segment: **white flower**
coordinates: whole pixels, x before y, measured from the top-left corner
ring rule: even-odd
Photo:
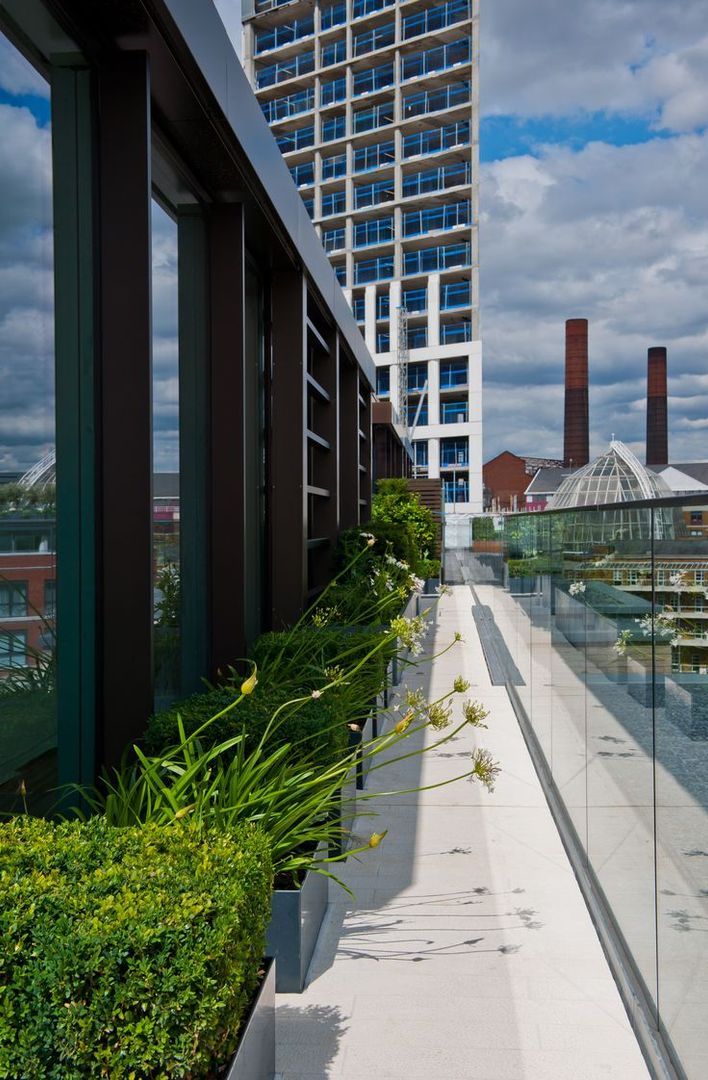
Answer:
[[[311,698],[316,699],[322,696],[322,691],[317,689],[316,689],[311,692]]]
[[[586,590],[586,586],[584,582],[580,581],[576,581],[570,584],[569,590],[569,594],[573,597],[584,594]]]

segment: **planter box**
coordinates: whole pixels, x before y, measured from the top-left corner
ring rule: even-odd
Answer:
[[[298,993],[303,990],[309,966],[328,904],[328,878],[314,872],[308,872],[300,889],[276,889],[272,895],[271,919],[266,936],[266,954],[277,961],[275,989],[281,993]]]
[[[356,732],[350,730],[349,737],[349,749],[357,748],[355,776],[355,784],[356,790],[362,790],[365,784],[370,762],[364,760],[361,749],[362,743],[368,741],[377,735],[377,725],[375,711],[369,715],[362,731]]]
[[[275,1073],[275,1012],[276,966],[274,960],[267,960],[266,965],[266,973],[243,1029],[240,1041],[229,1071],[226,1075],[226,1080],[273,1080]]]

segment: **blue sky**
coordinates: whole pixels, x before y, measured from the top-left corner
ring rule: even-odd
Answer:
[[[590,324],[590,397],[591,453],[600,453],[613,432],[644,457],[646,352],[651,345],[666,345],[669,352],[669,447],[672,460],[708,459],[708,135],[708,7],[703,0],[624,0],[599,0],[581,9],[562,0],[539,0],[532,6],[513,0],[489,0],[481,5],[481,127],[480,268],[485,387],[485,460],[504,449],[557,456],[562,449],[564,319],[587,316]]]

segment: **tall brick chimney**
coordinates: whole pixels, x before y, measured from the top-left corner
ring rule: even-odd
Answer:
[[[650,347],[648,351],[647,412],[646,443],[646,466],[664,465],[668,463],[667,398],[667,351],[665,347]]]
[[[577,468],[588,463],[589,459],[588,365],[588,319],[570,319],[566,321],[565,382],[564,453],[564,466]]]

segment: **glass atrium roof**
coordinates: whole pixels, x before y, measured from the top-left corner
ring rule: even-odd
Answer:
[[[641,464],[634,454],[620,440],[613,440],[607,451],[592,462],[565,478],[549,502],[546,509],[553,510],[615,502],[629,502],[641,499],[665,497],[673,493],[664,480]]]

